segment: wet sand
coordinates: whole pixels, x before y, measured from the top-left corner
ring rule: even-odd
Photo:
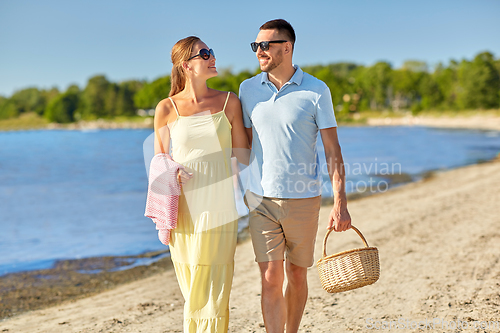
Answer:
[[[165,271],[173,268],[170,258],[168,248],[166,250],[126,256],[104,256],[56,261],[51,268],[18,272],[0,276],[0,320],[15,316],[26,312],[60,304],[66,301],[87,297],[116,287],[121,284],[142,279]],[[397,186],[412,181],[412,177],[408,174],[403,173],[394,175],[383,175],[389,187]],[[365,192],[349,193],[347,198],[351,202],[357,199],[373,195],[372,191],[366,190]],[[249,238],[248,227],[242,229],[238,235],[238,244]],[[325,197],[322,201],[323,205],[333,205],[333,198]],[[244,216],[237,224],[248,225],[248,217]],[[432,172],[422,176],[429,177]]]
[[[366,332],[385,321],[409,326],[407,331],[423,331],[410,328],[415,322],[427,320],[436,331],[453,331],[447,325],[470,325],[470,332],[499,332],[500,326],[494,329],[495,322],[500,322],[500,220],[500,162],[498,160],[436,174],[427,180],[409,184],[378,194],[350,202],[349,207],[354,224],[362,231],[371,246],[379,247],[382,277],[373,285],[340,294],[329,294],[322,290],[315,266],[309,268],[309,295],[300,332]],[[0,322],[0,332],[182,332],[182,298],[173,270],[167,269],[161,272],[82,299],[70,300],[49,308],[27,312]],[[231,311],[230,332],[264,332],[260,306],[260,280],[258,268],[254,261],[251,242],[246,240],[237,247],[235,273],[230,305]],[[353,231],[330,235],[327,253],[331,253],[362,246],[361,241]],[[316,260],[321,257],[321,246],[330,207],[323,205],[320,215],[321,226],[318,234],[316,248]],[[493,329],[473,329],[474,325],[491,325]]]
[[[5,275],[0,278],[0,319],[15,316],[24,312],[43,308],[59,304],[65,301],[87,297],[116,287],[121,284],[141,279],[167,270],[173,267],[167,251],[153,252],[135,256],[114,257],[98,257],[70,260],[61,260],[56,262],[53,267],[46,269],[21,272]],[[135,263],[145,259],[156,260],[152,264],[133,267]],[[127,267],[131,268],[122,270]]]

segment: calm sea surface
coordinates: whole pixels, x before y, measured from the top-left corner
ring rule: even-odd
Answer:
[[[51,267],[55,260],[110,255],[132,255],[166,248],[158,241],[154,223],[144,216],[147,182],[145,163],[151,156],[151,152],[143,152],[144,141],[152,134],[152,130],[102,130],[90,131],[43,130],[33,131],[0,132],[0,275],[12,272]],[[406,173],[417,179],[426,171],[452,168],[494,158],[500,151],[500,132],[490,131],[433,129],[420,127],[345,127],[338,130],[347,171],[348,191],[364,190],[371,184],[375,187],[385,180],[383,174],[387,172]],[[331,193],[331,187],[327,183],[324,187],[324,195]],[[245,214],[245,208],[240,202],[238,208],[241,214]],[[381,173],[383,178],[372,176]]]

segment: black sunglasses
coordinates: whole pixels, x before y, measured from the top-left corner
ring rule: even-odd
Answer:
[[[209,56],[212,55],[215,59],[215,55],[213,49],[210,49],[208,50],[204,48],[200,50],[199,53],[189,58],[188,61],[198,56],[200,56],[202,59],[207,60],[211,57]]]
[[[262,51],[266,51],[269,50],[270,43],[284,43],[288,41],[286,40],[278,40],[274,41],[263,41],[258,43],[254,42],[250,43],[251,47],[253,52],[257,52],[259,45]]]

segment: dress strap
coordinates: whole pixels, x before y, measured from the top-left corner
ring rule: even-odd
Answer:
[[[227,104],[230,94],[230,92],[228,92],[225,102],[224,106],[222,111],[225,111],[225,108]]]
[[[171,102],[173,106],[178,117],[180,116],[177,108],[176,105],[171,97],[168,97],[168,98]]]

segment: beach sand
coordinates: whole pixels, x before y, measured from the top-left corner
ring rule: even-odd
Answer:
[[[430,127],[470,129],[471,128],[483,130],[500,130],[500,117],[494,115],[482,114],[482,112],[478,112],[471,115],[464,115],[448,116],[444,115],[440,116],[414,116],[410,115],[402,117],[367,118],[367,125],[372,126],[423,126]]]
[[[309,294],[300,332],[366,332],[383,321],[398,321],[407,325],[424,320],[433,325],[436,332],[449,331],[445,323],[474,326],[496,321],[500,323],[500,229],[500,160],[435,174],[432,178],[398,187],[382,193],[350,202],[349,207],[353,223],[362,231],[370,245],[378,247],[381,264],[381,279],[373,285],[338,294],[329,294],[322,290],[315,265],[308,270]],[[182,332],[183,300],[173,271],[169,270],[140,280],[121,285],[115,288],[87,298],[66,302],[57,306],[25,313],[0,322],[0,332]],[[230,304],[230,332],[264,332],[260,306],[260,278],[250,240],[237,246],[235,272]],[[342,233],[333,233],[328,240],[328,254],[362,246],[360,238],[352,230]],[[323,206],[321,210],[316,249],[316,259],[321,258],[321,248],[330,207]],[[469,330],[473,332],[499,332],[499,326],[495,329]],[[408,328],[404,331],[424,331]]]

